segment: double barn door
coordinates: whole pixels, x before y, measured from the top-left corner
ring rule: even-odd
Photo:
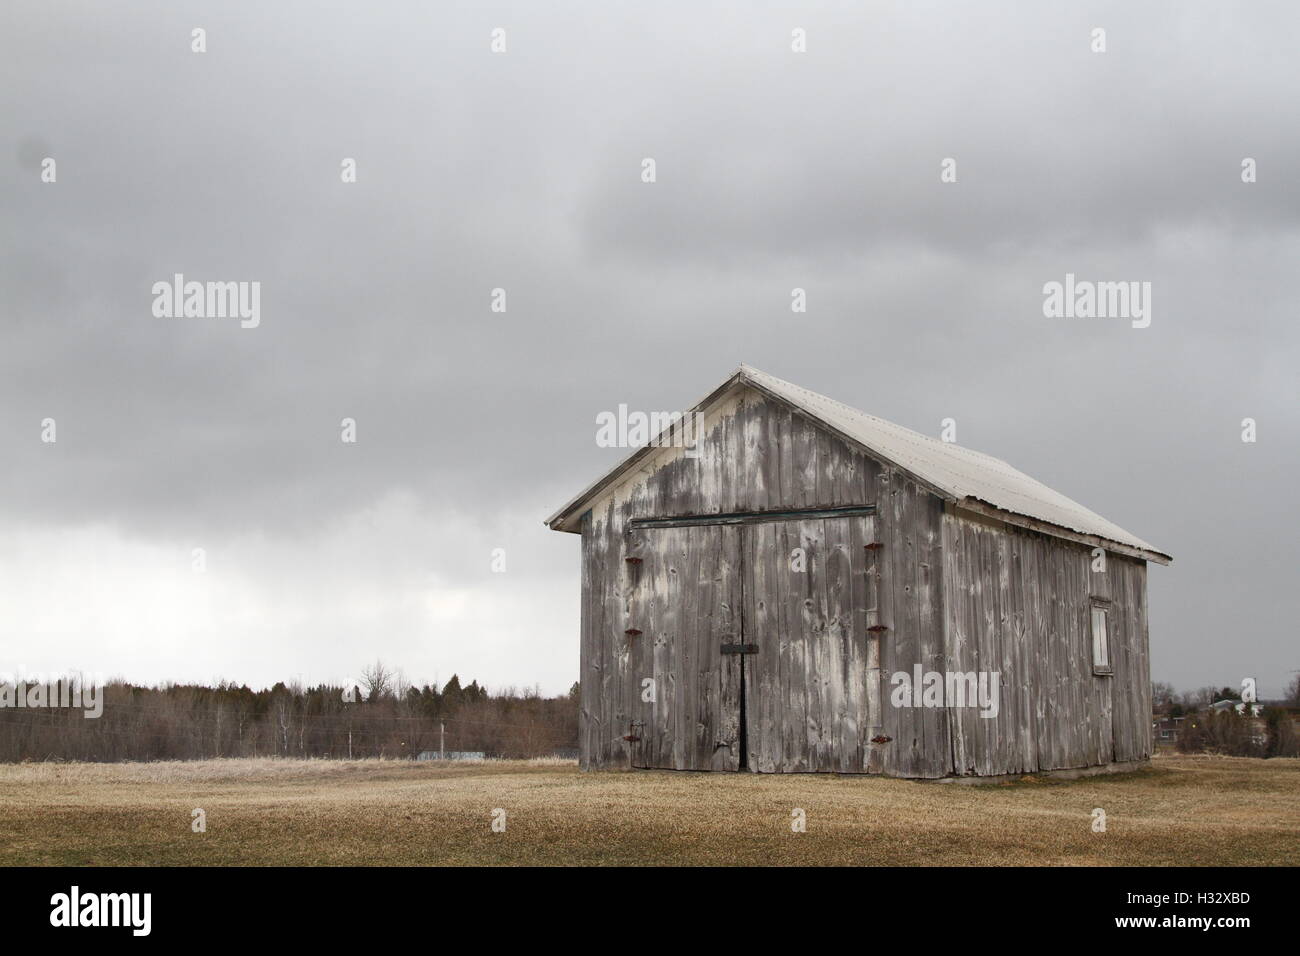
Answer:
[[[868,509],[840,509],[780,517],[742,516],[636,522],[628,533],[627,564],[628,675],[633,704],[628,736],[633,767],[710,770],[870,772],[877,769],[871,738],[880,733],[879,632],[870,630],[877,621],[876,519]]]

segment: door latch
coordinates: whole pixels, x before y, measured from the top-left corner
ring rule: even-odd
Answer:
[[[758,645],[750,643],[722,643],[719,651],[723,654],[754,654],[758,653]]]

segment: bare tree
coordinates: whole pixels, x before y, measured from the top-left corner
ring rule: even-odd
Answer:
[[[292,701],[286,693],[276,697],[274,705],[274,714],[280,730],[280,743],[282,747],[281,755],[287,756],[289,752],[289,744],[288,740]]]
[[[377,659],[374,664],[362,671],[362,682],[367,692],[367,701],[376,702],[391,695],[393,687],[394,674],[382,661]]]
[[[222,755],[221,747],[222,723],[226,708],[220,701],[215,706],[214,756],[219,757]]]
[[[1300,707],[1300,671],[1288,686],[1286,692],[1286,698],[1290,705]]]

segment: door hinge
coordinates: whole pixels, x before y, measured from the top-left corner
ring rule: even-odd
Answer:
[[[758,645],[746,643],[721,643],[720,648],[721,654],[754,654],[758,653]]]

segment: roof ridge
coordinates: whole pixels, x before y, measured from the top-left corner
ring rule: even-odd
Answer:
[[[945,449],[953,450],[1005,465],[1010,468],[1014,467],[1004,460],[956,442],[947,442],[924,433],[865,411],[842,401],[764,372],[751,366],[741,364],[740,369],[749,371],[803,393],[823,400],[857,416],[868,418],[886,427],[903,432]]]

